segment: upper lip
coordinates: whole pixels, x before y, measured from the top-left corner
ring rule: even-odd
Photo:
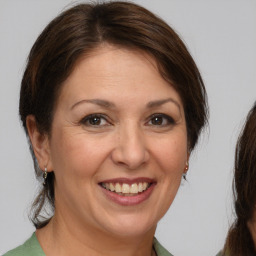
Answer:
[[[98,184],[105,183],[117,183],[121,184],[125,183],[126,184],[131,184],[129,185],[136,183],[144,182],[151,183],[155,183],[155,180],[147,177],[128,178],[120,177],[121,178],[117,178],[111,179],[103,180]]]

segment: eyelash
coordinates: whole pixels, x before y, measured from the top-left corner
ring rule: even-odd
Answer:
[[[98,127],[110,125],[111,124],[110,122],[105,115],[101,114],[91,114],[89,115],[84,117],[79,123],[80,123],[87,126],[93,126],[91,127],[95,126]],[[99,119],[101,123],[103,120],[107,123],[103,125],[100,124],[97,124],[87,123],[94,120],[92,119],[96,119],[95,118]]]
[[[103,114],[91,114],[81,119],[79,123],[86,126],[97,127],[103,127],[107,126],[112,124],[111,123],[107,117]],[[156,114],[151,115],[146,123],[147,126],[154,126],[158,128],[174,125],[175,123],[174,119],[170,116],[165,114],[160,113],[156,113]],[[160,123],[159,124],[155,124],[151,123],[153,119],[157,119],[156,118],[160,119],[154,121],[160,121]],[[95,121],[95,122],[99,121],[101,123],[99,124],[93,124],[89,122],[91,121]],[[107,123],[102,125],[101,122],[104,121]]]
[[[166,124],[150,124],[148,125],[154,126],[165,127],[170,125],[174,125],[175,123],[174,119],[170,116],[165,114],[158,113],[156,114],[151,115],[148,122],[147,122],[148,124],[151,120],[152,123],[152,119],[157,118],[161,118],[163,122],[166,121]]]

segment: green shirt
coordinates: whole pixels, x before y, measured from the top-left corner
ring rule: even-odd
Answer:
[[[221,251],[215,256],[228,256],[226,254],[224,255],[222,251]]]
[[[31,237],[22,245],[10,251],[3,255],[4,256],[45,256],[45,254],[42,249],[36,237],[35,233],[33,233]],[[154,238],[154,248],[157,254],[157,256],[172,256],[165,248],[161,246],[161,244],[156,240],[158,239]]]
[[[45,256],[45,254],[42,249],[39,243],[35,234],[34,232],[31,237],[22,245],[10,251],[3,255],[4,256]]]

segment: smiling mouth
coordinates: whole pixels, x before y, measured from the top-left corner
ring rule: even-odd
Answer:
[[[99,184],[103,187],[103,188],[107,190],[115,193],[122,196],[135,196],[140,194],[146,191],[152,184],[153,183],[145,182],[141,182],[129,184],[127,183],[121,183],[103,182]]]

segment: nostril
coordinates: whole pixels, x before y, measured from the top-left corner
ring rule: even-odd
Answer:
[[[116,163],[114,164],[123,165],[130,169],[135,169],[139,167],[147,162],[149,158],[149,153],[147,149],[144,136],[141,130],[139,130],[137,123],[132,125],[130,121],[126,126],[121,127],[119,131],[117,143],[115,147],[112,152],[112,160]]]

